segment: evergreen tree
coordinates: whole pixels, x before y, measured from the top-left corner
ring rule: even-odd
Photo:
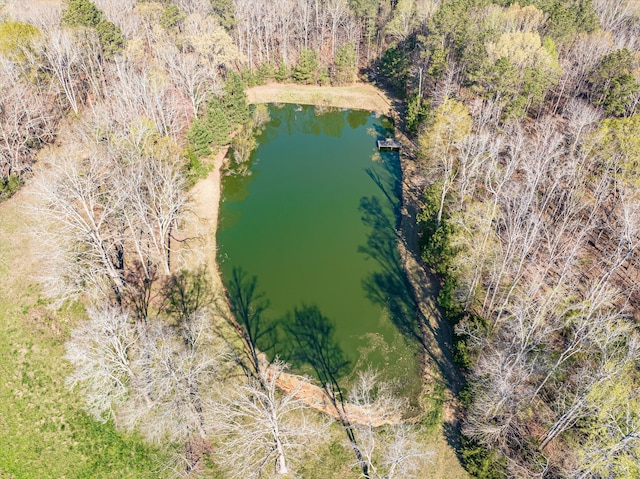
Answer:
[[[406,87],[409,71],[409,60],[407,54],[396,47],[391,47],[385,51],[381,59],[379,69],[379,73],[389,86],[403,94]]]
[[[170,5],[165,8],[162,13],[160,17],[160,24],[165,30],[170,31],[178,29],[179,26],[186,17],[186,14],[176,6]]]
[[[124,37],[119,27],[110,21],[102,20],[96,25],[96,30],[98,34],[99,40],[103,48],[104,53],[107,58],[111,58],[123,48],[124,44]]]
[[[208,104],[207,108],[206,125],[210,132],[212,140],[211,143],[215,152],[221,146],[229,144],[230,140],[230,134],[232,130],[227,114],[226,110],[220,101],[215,96]]]
[[[106,58],[113,58],[114,54],[121,50],[124,44],[124,37],[119,27],[113,23],[103,18],[103,12],[96,7],[90,0],[68,0],[67,7],[63,12],[61,22],[62,26],[76,27],[95,28],[96,30]]]
[[[333,80],[333,84],[340,85],[351,84],[355,80],[356,66],[356,52],[353,43],[348,43],[338,48],[334,61]]]
[[[249,110],[247,102],[247,96],[245,90],[245,85],[238,73],[230,73],[227,78],[224,89],[224,93],[222,99],[222,106],[223,106],[230,124],[234,126],[245,124],[249,118]]]
[[[65,26],[76,27],[80,26],[85,27],[96,27],[102,19],[102,12],[89,0],[67,0],[67,7],[63,10],[62,15],[61,24]]]
[[[288,67],[283,63],[285,62],[280,62],[277,69],[274,74],[274,77],[276,81],[282,83],[287,81],[290,77],[290,73]]]
[[[264,63],[259,65],[255,72],[254,76],[256,84],[261,85],[265,84],[270,81],[274,79],[276,74],[276,71],[274,67],[271,63]]]
[[[637,62],[632,52],[625,48],[604,56],[590,79],[593,92],[593,100],[595,104],[604,108],[607,113],[617,116],[623,116],[630,108],[634,95],[640,91],[640,87],[633,74],[637,66]]]
[[[311,84],[316,83],[316,79],[319,65],[318,56],[316,52],[308,49],[304,49],[300,52],[300,56],[297,64],[292,74],[292,78],[298,83],[307,84]]]
[[[233,0],[210,0],[213,10],[215,16],[223,27],[228,31],[232,29],[236,23],[235,16],[235,8]]]
[[[210,146],[213,141],[213,135],[206,121],[202,121],[201,119],[196,119],[191,126],[186,135],[192,150],[198,157],[207,156],[211,154]]]

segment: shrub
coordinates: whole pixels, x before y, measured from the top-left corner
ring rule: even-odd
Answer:
[[[19,190],[22,185],[22,181],[18,175],[11,175],[6,179],[0,180],[0,202],[8,199]]]

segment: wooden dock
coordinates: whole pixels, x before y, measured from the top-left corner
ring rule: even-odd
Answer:
[[[400,150],[401,146],[402,146],[400,142],[392,138],[387,138],[383,140],[377,140],[377,145],[378,149],[385,149]]]

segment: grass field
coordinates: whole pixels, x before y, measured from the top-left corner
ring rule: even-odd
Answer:
[[[7,202],[0,205],[0,478],[154,478],[162,476],[161,469],[165,459],[160,451],[145,445],[139,439],[118,434],[111,424],[100,424],[87,417],[82,410],[80,398],[66,387],[65,379],[70,367],[64,360],[64,343],[72,326],[82,315],[82,309],[76,306],[68,307],[60,311],[50,311],[41,296],[41,289],[33,278],[38,267],[31,244],[30,227],[32,220],[28,209],[22,206],[28,202],[28,186]]]
[[[373,111],[382,114],[388,114],[392,108],[392,101],[380,90],[369,84],[359,83],[342,87],[319,86],[292,84],[273,84],[251,87],[247,92],[249,103],[283,103],[302,104],[352,109],[363,109]]]

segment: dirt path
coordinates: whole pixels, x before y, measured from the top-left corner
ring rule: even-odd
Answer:
[[[196,244],[191,247],[187,254],[187,263],[193,265],[205,265],[210,274],[213,284],[214,290],[221,290],[222,283],[216,259],[217,247],[217,229],[220,203],[221,199],[221,182],[224,160],[229,148],[225,147],[212,160],[212,169],[206,178],[199,180],[190,192],[192,198],[190,208],[195,221],[187,227],[184,235],[189,238],[195,238]]]

